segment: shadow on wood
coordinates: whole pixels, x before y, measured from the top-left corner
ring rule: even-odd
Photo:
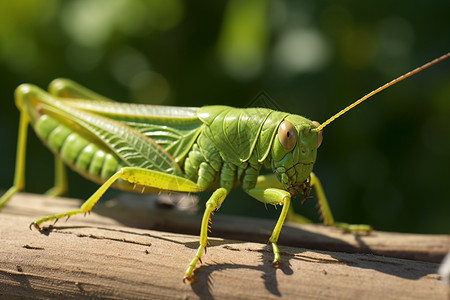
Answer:
[[[355,254],[336,251],[310,250],[303,248],[280,246],[283,263],[279,270],[272,267],[272,250],[267,244],[212,238],[203,262],[194,273],[195,283],[191,285],[182,283],[184,271],[194,254],[198,244],[198,236],[127,227],[116,220],[96,213],[106,208],[99,207],[88,217],[73,217],[66,223],[62,220],[43,234],[28,230],[28,224],[36,218],[52,213],[69,210],[80,205],[80,201],[69,199],[50,199],[41,196],[18,194],[0,214],[1,227],[0,236],[2,243],[0,250],[0,297],[80,297],[135,298],[249,298],[331,298],[396,299],[400,298],[425,299],[447,299],[448,286],[439,280],[436,263],[403,259],[364,253]],[[321,226],[301,226],[292,224],[283,229],[282,235],[286,239],[291,235],[315,239],[317,244],[324,243],[334,249],[339,246],[339,242],[356,247],[396,254],[402,246],[411,253],[417,251],[423,253],[424,242],[434,253],[447,252],[450,248],[450,237],[445,235],[437,236],[407,235],[376,232],[373,237],[354,236]],[[215,215],[213,225],[213,232],[220,229],[220,223],[239,225],[233,230],[239,232],[244,226],[238,222],[243,220]],[[261,230],[259,235],[268,237],[274,222],[261,220],[253,220]],[[222,229],[222,233],[232,232],[232,229]],[[388,248],[392,241],[395,252]],[[194,216],[195,222],[199,222],[199,216]],[[384,238],[388,241],[379,246]]]

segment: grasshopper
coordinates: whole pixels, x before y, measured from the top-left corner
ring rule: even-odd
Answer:
[[[214,191],[207,202],[201,223],[200,242],[197,252],[185,271],[184,279],[193,283],[193,272],[207,246],[207,235],[211,214],[218,209],[231,189],[239,185],[251,196],[264,204],[281,205],[282,209],[269,241],[272,245],[274,257],[273,264],[276,268],[281,262],[277,241],[283,224],[288,214],[291,200],[301,193],[304,198],[309,195],[311,188],[315,188],[322,217],[325,224],[349,231],[370,232],[371,226],[335,223],[322,187],[319,180],[312,171],[318,148],[322,141],[322,130],[337,118],[380,91],[420,71],[449,57],[448,53],[378,88],[339,112],[320,125],[301,116],[262,108],[239,109],[225,106],[179,107],[128,104],[115,102],[66,79],[56,79],[50,84],[48,93],[33,85],[23,84],[16,89],[15,100],[20,113],[19,133],[14,184],[0,199],[0,210],[16,192],[24,189],[24,175],[27,129],[29,123],[45,145],[55,154],[55,186],[46,193],[55,196],[64,193],[67,187],[65,169],[65,164],[85,177],[100,184],[99,189],[76,210],[43,217],[29,224],[40,231],[42,223],[89,212],[109,187],[134,192],[137,185],[142,186],[137,192],[151,193],[165,191],[187,192]],[[260,175],[262,168],[274,171],[272,175]]]

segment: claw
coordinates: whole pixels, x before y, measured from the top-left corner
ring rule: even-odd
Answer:
[[[183,279],[183,283],[186,283],[186,281],[191,284],[194,283],[195,280],[190,276],[188,277],[189,276],[185,276]]]
[[[30,222],[29,229],[32,230],[32,226],[40,232],[42,231],[40,227],[36,222],[32,222],[31,224]]]
[[[277,260],[275,260],[272,262],[272,266],[276,268],[279,268],[281,264],[281,262]]]

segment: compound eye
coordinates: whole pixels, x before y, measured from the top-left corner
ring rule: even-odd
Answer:
[[[319,148],[321,144],[323,139],[323,135],[322,131],[319,131],[318,134],[317,148]],[[320,123],[316,121],[311,122],[316,126],[316,128],[320,126]]]
[[[289,151],[293,149],[295,147],[298,135],[298,133],[293,124],[287,121],[283,121],[280,125],[278,131],[278,138],[280,142],[285,149]]]

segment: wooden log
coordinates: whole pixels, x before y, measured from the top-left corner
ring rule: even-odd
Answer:
[[[0,297],[57,297],[142,298],[183,298],[282,298],[387,299],[409,298],[414,299],[447,299],[449,286],[440,281],[436,272],[438,263],[361,253],[350,253],[335,251],[309,250],[304,248],[281,246],[283,265],[278,269],[271,267],[272,249],[267,244],[212,238],[202,264],[194,273],[196,282],[192,285],[183,283],[183,274],[198,245],[198,236],[134,228],[121,225],[119,221],[104,215],[96,214],[97,209],[87,217],[74,217],[66,223],[62,220],[43,234],[28,229],[29,223],[38,217],[52,213],[70,210],[79,205],[79,201],[69,199],[52,199],[34,195],[18,194],[0,214]],[[374,232],[376,243],[366,236],[354,236],[321,226],[301,226],[289,224],[283,229],[282,236],[288,234],[290,230],[299,233],[307,232],[311,236],[332,246],[342,240],[344,244],[365,244],[363,248],[374,247],[391,233]],[[381,247],[387,254],[396,253],[402,248],[412,252],[430,248],[436,253],[450,251],[450,236],[414,235],[395,234]],[[213,231],[217,228],[216,219],[221,219],[217,214],[214,218]],[[270,221],[258,220],[264,223],[275,224]],[[233,229],[237,232],[241,230],[240,226]],[[388,244],[393,241],[393,251]]]
[[[279,244],[288,246],[301,247],[318,250],[324,250],[357,253],[364,253],[432,262],[440,262],[450,249],[450,235],[403,234],[374,231],[371,235],[365,235],[343,234],[341,230],[319,225],[302,225],[286,222],[280,236]],[[170,206],[158,204],[157,197],[144,198],[125,193],[124,196],[97,205],[94,209],[95,217],[84,218],[78,215],[70,220],[86,221],[90,223],[95,222],[102,224],[119,225],[179,233],[198,235],[201,218],[201,212],[192,214],[192,209],[180,210]],[[266,244],[277,220],[271,220],[220,215],[220,211],[213,216],[212,231],[209,236],[262,243]],[[12,201],[5,210],[15,214],[30,216],[30,221],[34,218],[79,208],[83,201],[78,199],[52,198],[29,194],[21,194],[16,201]],[[98,218],[99,214],[107,218]],[[197,205],[194,200],[193,205]]]

